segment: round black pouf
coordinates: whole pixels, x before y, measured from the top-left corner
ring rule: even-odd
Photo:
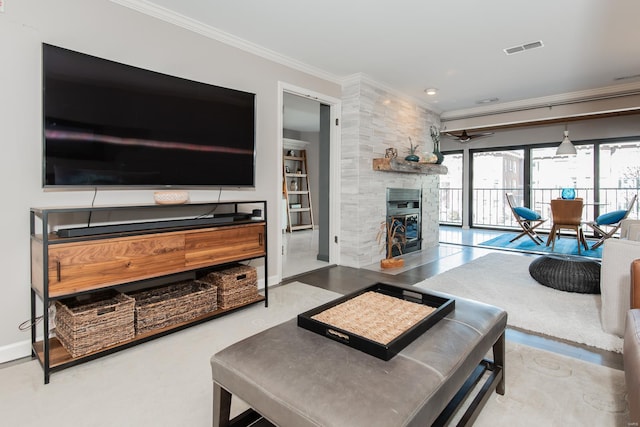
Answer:
[[[552,255],[548,255],[539,257],[532,262],[529,267],[530,274],[535,280],[544,285],[559,290],[570,292],[600,294],[600,271],[601,267],[600,262],[584,258],[572,256]]]

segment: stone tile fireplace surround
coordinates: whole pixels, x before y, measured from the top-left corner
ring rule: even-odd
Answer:
[[[419,154],[432,153],[433,145],[429,131],[429,125],[439,126],[439,116],[414,100],[403,97],[381,87],[364,76],[358,75],[343,85],[342,111],[341,190],[341,265],[359,268],[375,263],[384,257],[384,248],[379,245],[376,238],[380,225],[386,219],[386,188],[409,188],[422,190],[422,249],[438,245],[438,191],[439,175],[428,175],[375,171],[372,166],[374,158],[384,158],[386,148],[395,147],[400,159],[408,155],[409,137],[419,146]]]

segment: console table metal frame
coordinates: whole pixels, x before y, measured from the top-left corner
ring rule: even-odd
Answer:
[[[42,366],[44,373],[44,384],[49,383],[51,373],[101,357],[218,317],[262,301],[268,307],[267,204],[265,200],[201,202],[174,205],[133,205],[30,208],[31,268],[31,284],[30,301],[32,357],[37,359]],[[264,259],[264,281],[263,296],[259,295],[256,300],[229,309],[219,309],[208,315],[199,317],[188,323],[160,329],[140,336],[133,339],[78,358],[72,358],[52,335],[50,329],[51,323],[49,305],[57,299],[93,292],[103,289],[116,289],[134,282],[144,285],[145,280],[150,280],[152,286],[158,286],[153,281],[165,277],[169,279],[175,274],[187,273],[209,267],[218,266],[233,262],[253,260],[259,258]],[[114,238],[132,236],[145,236],[179,231],[217,229],[221,229],[227,226],[240,226],[245,225],[262,225],[264,229],[261,244],[264,249],[263,253],[245,256],[240,254],[232,260],[218,261],[214,259],[204,265],[191,268],[185,267],[174,271],[143,278],[133,278],[117,283],[93,286],[59,295],[51,295],[49,280],[49,247],[66,243],[106,241]],[[118,233],[92,234],[81,237],[59,238],[52,229],[54,225],[61,226],[55,219],[60,220],[60,215],[87,214],[90,219],[92,214],[100,212],[112,213],[117,212],[127,212],[135,218],[137,213],[144,217],[143,213],[152,213],[161,218],[170,218],[179,215],[193,215],[195,211],[202,210],[214,211],[221,206],[226,206],[229,213],[239,213],[241,208],[259,207],[262,211],[262,219],[250,219],[209,225],[164,227]],[[43,338],[38,338],[37,329],[40,318]],[[52,353],[65,355],[59,361],[53,361]],[[38,317],[37,300],[42,302],[42,315]]]

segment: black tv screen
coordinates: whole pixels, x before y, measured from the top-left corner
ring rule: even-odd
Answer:
[[[175,186],[181,187],[202,186],[254,187],[255,183],[255,94],[184,79],[107,60],[43,43],[43,106],[44,124],[43,183],[44,187],[107,186],[119,187],[134,186],[160,187]]]

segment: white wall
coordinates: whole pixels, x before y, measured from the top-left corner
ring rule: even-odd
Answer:
[[[101,57],[165,73],[257,94],[257,173],[255,190],[222,191],[222,200],[267,199],[270,217],[269,232],[274,237],[279,232],[277,220],[280,214],[281,184],[279,178],[277,113],[278,81],[284,82],[340,99],[341,89],[339,85],[281,65],[105,0],[61,0],[53,2],[37,0],[15,0],[7,2],[4,14],[0,14],[0,51],[3,55],[0,70],[0,143],[3,164],[0,170],[0,182],[4,183],[0,216],[0,229],[3,243],[0,248],[0,269],[2,276],[0,307],[0,362],[29,354],[29,332],[18,332],[18,325],[29,318],[29,207],[46,206],[91,205],[93,191],[44,191],[41,186],[41,43],[45,42]],[[152,190],[99,191],[95,203],[99,205],[130,203],[152,203]],[[281,267],[277,257],[277,240],[269,239],[269,277],[277,277]],[[212,201],[217,199],[218,190],[191,191],[191,201]]]

